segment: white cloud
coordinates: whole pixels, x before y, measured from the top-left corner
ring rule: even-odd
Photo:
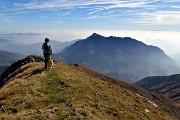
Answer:
[[[139,13],[139,16],[141,16],[141,18],[137,18],[130,20],[135,23],[148,24],[153,24],[168,25],[173,25],[180,24],[180,11],[159,11],[155,13]]]
[[[180,19],[179,17],[180,7],[177,5],[180,4],[180,0],[128,0],[78,0],[43,0],[45,1],[39,0],[32,0],[31,2],[25,3],[15,3],[12,7],[11,11],[19,11],[21,14],[21,11],[28,11],[41,10],[46,11],[57,10],[57,12],[63,10],[78,9],[82,9],[86,12],[82,13],[81,12],[81,17],[85,17],[89,19],[101,19],[109,17],[122,17],[121,15],[124,13],[127,16],[123,16],[124,17],[128,20],[134,23],[143,24],[161,24],[165,25],[180,24]],[[65,12],[61,15],[65,17],[69,15],[70,15],[71,12]],[[114,12],[117,9],[121,9],[120,13]]]
[[[71,14],[71,12],[67,11],[69,12],[65,12],[61,15],[63,16],[67,16]]]
[[[116,12],[114,10],[112,11],[110,11],[102,14],[106,15],[109,14]]]
[[[130,1],[124,0],[92,0],[93,1],[77,0],[72,1],[68,0],[53,0],[49,1],[37,2],[37,1],[24,4],[16,3],[15,6],[20,8],[23,9],[70,9],[75,8],[88,7],[97,8],[102,7],[104,9],[120,8],[124,7],[131,8],[143,7],[141,6],[144,5],[157,1],[158,0],[153,0],[150,2],[147,0],[140,0],[142,1],[134,0],[128,0]],[[91,6],[94,5],[93,7]]]
[[[0,14],[0,20],[1,22],[5,22],[10,23],[8,22],[13,22],[10,17],[6,14]]]
[[[180,6],[175,6],[177,5],[173,6],[172,7],[172,8],[176,8],[180,9]]]

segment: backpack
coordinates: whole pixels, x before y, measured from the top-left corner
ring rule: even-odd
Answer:
[[[51,53],[51,44],[49,42],[45,42],[47,43],[44,43],[44,53]]]

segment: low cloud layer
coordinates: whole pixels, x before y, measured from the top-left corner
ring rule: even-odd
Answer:
[[[43,39],[47,37],[51,40],[61,41],[62,42],[75,40],[80,39],[84,39],[89,36],[93,33],[95,32],[102,35],[107,37],[111,36],[122,37],[131,37],[138,40],[143,42],[149,45],[152,45],[157,46],[164,50],[168,55],[172,55],[175,54],[180,53],[180,49],[179,48],[180,44],[179,40],[180,36],[180,32],[162,31],[148,31],[128,30],[86,30],[76,29],[72,30],[72,29],[61,30],[61,29],[54,30],[48,29],[50,30],[36,30],[38,31],[37,33],[34,29],[34,32],[21,32],[13,33],[15,32],[9,33],[0,33],[0,39],[5,39],[14,41],[21,44],[31,44],[41,42],[45,40]]]

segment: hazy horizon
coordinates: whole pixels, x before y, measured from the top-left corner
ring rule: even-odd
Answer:
[[[44,38],[47,37],[53,40],[64,42],[69,41],[80,39],[84,39],[94,33],[94,32],[107,37],[109,36],[124,37],[129,37],[139,40],[137,41],[141,41],[148,45],[152,45],[157,46],[164,50],[166,54],[167,54],[170,56],[180,53],[180,48],[179,50],[180,44],[179,40],[180,36],[180,32],[166,31],[148,31],[128,30],[53,30],[55,31],[51,30],[45,32],[45,30],[43,31],[39,30],[36,32],[37,31],[29,32],[20,32],[14,33],[16,32],[8,33],[9,32],[0,33],[0,39],[4,39],[11,40],[17,42],[21,44],[31,44],[41,42],[43,42]]]

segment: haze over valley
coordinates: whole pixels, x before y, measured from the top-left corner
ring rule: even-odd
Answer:
[[[89,0],[8,0],[1,0],[0,5],[0,105],[0,119],[5,120],[21,120],[28,119],[57,120],[61,119],[96,120],[180,120],[180,20],[180,0]],[[52,51],[52,60],[50,59]]]
[[[168,75],[175,74],[179,73],[179,63],[166,55],[163,50],[154,46],[154,48],[149,45],[149,46],[143,43],[138,40],[128,37],[124,37],[124,38],[112,36],[106,37],[95,33],[84,39],[76,40],[69,42],[62,42],[51,40],[54,56],[55,58],[71,64],[80,63],[86,65],[99,71],[109,75],[125,81],[131,82],[135,82],[146,77],[151,76]],[[42,42],[37,43],[33,44],[20,44],[16,41],[1,39],[2,44],[0,46],[2,50],[13,52],[15,51],[20,54],[29,55],[33,54],[36,55],[42,55],[42,49],[41,51]],[[92,42],[88,42],[88,39],[91,39]],[[87,44],[79,44],[83,42]],[[96,49],[99,48],[99,50]],[[77,49],[77,51],[74,50]]]

